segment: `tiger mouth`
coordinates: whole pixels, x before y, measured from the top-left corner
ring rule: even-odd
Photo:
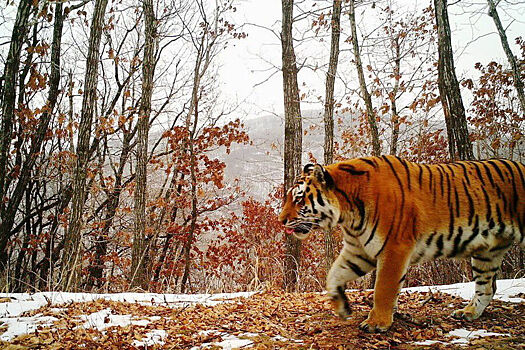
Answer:
[[[293,227],[287,227],[286,229],[286,233],[291,234],[292,234],[297,238],[302,240],[308,237],[312,227],[312,223],[302,223]]]

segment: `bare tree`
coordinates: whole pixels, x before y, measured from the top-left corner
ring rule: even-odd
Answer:
[[[143,65],[143,76],[141,98],[141,103],[139,111],[139,119],[137,123],[138,135],[138,142],[136,155],[137,161],[136,171],[135,206],[135,226],[134,239],[132,249],[131,286],[139,286],[146,290],[148,286],[147,267],[148,261],[146,251],[148,235],[146,231],[146,185],[147,177],[146,177],[148,158],[149,121],[151,112],[151,104],[153,89],[153,80],[155,69],[155,61],[156,23],[152,0],[143,0],[143,5],[145,28],[145,43]]]
[[[18,73],[20,65],[22,51],[22,47],[28,31],[28,22],[33,6],[32,0],[22,0],[19,4],[15,21],[12,32],[8,55],[5,65],[2,80],[2,84],[0,92],[2,117],[0,129],[0,215],[2,219],[0,226],[0,270],[7,268],[8,255],[6,249],[9,240],[11,235],[11,229],[14,223],[15,215],[18,205],[6,208],[6,204],[4,200],[7,191],[6,184],[8,173],[9,154],[15,116],[16,88]]]
[[[293,0],[282,0],[282,28],[281,35],[282,57],[283,90],[284,96],[285,128],[284,163],[284,188],[285,192],[293,186],[295,178],[301,171],[302,139],[302,121],[299,92],[297,80],[297,74],[298,72],[292,34],[293,20]],[[293,290],[296,288],[298,269],[300,262],[300,254],[301,242],[292,235],[286,235],[285,286],[286,290]]]
[[[221,27],[221,23],[225,22],[224,17],[232,8],[232,1],[227,1],[212,9],[213,13],[211,17],[207,12],[204,0],[196,2],[200,17],[199,29],[196,31],[185,24],[186,29],[196,53],[193,69],[191,84],[191,95],[184,125],[187,135],[183,148],[183,153],[189,158],[189,184],[190,214],[189,219],[184,219],[184,224],[189,225],[182,248],[181,254],[184,261],[184,269],[180,283],[180,292],[185,292],[189,284],[192,262],[191,253],[195,243],[199,217],[202,213],[202,209],[199,209],[198,189],[199,185],[198,178],[199,166],[198,151],[194,141],[198,137],[200,125],[204,123],[205,114],[201,103],[205,98],[207,86],[212,82],[205,80],[219,51],[220,46],[225,44],[229,35],[233,33],[234,26],[227,28]],[[172,216],[177,216],[177,210],[173,209]]]
[[[83,210],[87,195],[86,186],[86,177],[87,167],[90,156],[90,138],[96,101],[100,43],[103,27],[105,10],[108,0],[96,0],[91,26],[86,66],[86,71],[80,124],[76,150],[77,158],[72,185],[72,204],[69,228],[66,234],[62,258],[61,285],[64,291],[78,288],[81,269],[81,233],[83,225]]]
[[[451,43],[451,35],[447,9],[447,0],[434,0],[438,33],[438,81],[439,91],[447,128],[450,156],[452,160],[461,159],[474,159],[473,155],[472,144],[469,138],[466,117],[458,82],[455,72],[453,53]]]
[[[391,105],[392,115],[392,130],[390,150],[390,155],[396,155],[397,151],[397,147],[399,136],[399,125],[400,127],[397,100],[400,84],[400,67],[401,63],[400,42],[400,35],[396,35],[391,41],[393,49],[395,54],[394,59],[394,79],[395,81],[394,86],[389,96],[390,101]]]
[[[333,163],[334,159],[334,107],[335,103],[334,96],[335,79],[337,70],[339,53],[339,43],[341,30],[340,23],[342,0],[334,0],[332,9],[331,28],[331,41],[329,63],[328,70],[326,75],[325,92],[324,117],[324,125],[325,129],[324,140],[324,161],[326,165]],[[332,231],[326,231],[324,236],[325,248],[325,258],[326,270],[329,270],[334,260],[334,241]]]
[[[358,40],[356,24],[355,9],[355,0],[349,0],[349,15],[351,30],[351,36],[357,72],[360,86],[361,96],[365,104],[367,117],[369,125],[372,145],[372,152],[374,156],[379,156],[381,153],[381,148],[379,140],[378,130],[376,120],[376,114],[372,104],[372,100],[366,84],[361,57]]]
[[[499,0],[495,4],[494,0],[487,0],[489,7],[489,14],[492,18],[497,29],[503,49],[507,57],[507,59],[511,67],[513,78],[513,84],[516,89],[520,103],[521,107],[522,113],[525,113],[525,99],[524,86],[523,82],[521,78],[521,73],[516,56],[512,52],[509,45],[507,36],[500,19],[497,10],[497,3],[499,3]]]

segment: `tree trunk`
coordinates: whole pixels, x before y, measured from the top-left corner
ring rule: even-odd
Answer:
[[[395,56],[394,77],[395,81],[393,89],[389,95],[391,103],[392,117],[392,132],[390,150],[390,155],[396,155],[397,151],[397,146],[399,135],[399,117],[397,109],[397,95],[399,90],[400,74],[400,64],[401,58],[400,51],[399,36],[397,36],[391,41],[395,51]]]
[[[192,206],[191,213],[191,219],[189,231],[184,247],[184,271],[181,282],[181,293],[185,293],[187,283],[189,279],[191,264],[191,250],[194,238],[197,219],[197,198],[196,159],[193,147],[193,138],[194,130],[190,135],[190,165],[191,187],[191,202]],[[197,124],[198,116],[198,98],[195,105],[195,115],[194,128]]]
[[[496,5],[493,0],[487,0],[489,7],[489,15],[492,17],[499,34],[501,43],[504,51],[506,55],[512,71],[513,77],[513,82],[517,92],[521,107],[522,113],[525,113],[525,100],[524,85],[521,76],[520,68],[517,61],[516,56],[512,52],[510,48],[506,34],[499,17],[496,7]]]
[[[22,166],[19,175],[18,180],[12,194],[7,203],[7,209],[5,215],[3,215],[2,230],[6,232],[9,236],[15,232],[11,232],[17,210],[24,195],[27,190],[36,161],[41,150],[58,97],[59,93],[60,73],[60,55],[61,41],[64,21],[63,8],[63,3],[57,3],[55,9],[53,39],[51,53],[51,66],[50,83],[47,102],[43,113],[39,120],[37,131],[32,137],[30,149]]]
[[[353,49],[355,58],[355,62],[360,86],[361,95],[365,103],[367,118],[369,123],[370,133],[372,144],[372,154],[375,156],[381,156],[381,151],[376,120],[376,115],[372,103],[371,96],[366,86],[366,82],[363,69],[359,48],[355,16],[355,0],[349,0],[349,14]]]
[[[49,228],[49,237],[47,241],[43,257],[37,265],[37,269],[40,269],[40,281],[39,290],[50,289],[52,285],[52,280],[54,273],[53,268],[55,264],[55,261],[58,261],[60,252],[63,248],[64,244],[64,239],[56,246],[55,245],[56,236],[60,225],[59,220],[59,215],[63,213],[70,203],[72,196],[72,188],[69,184],[65,189],[61,189],[61,196],[60,203],[53,217],[50,230]]]
[[[196,174],[196,161],[194,147],[194,138],[197,126],[199,113],[198,114],[199,102],[199,93],[201,78],[204,74],[210,62],[204,59],[210,56],[207,55],[209,48],[205,48],[205,37],[203,34],[199,45],[194,70],[192,93],[190,108],[186,117],[185,123],[187,134],[187,143],[184,147],[189,156],[190,160],[191,206],[192,204],[190,227],[183,246],[182,251],[184,255],[184,269],[180,286],[182,294],[186,289],[186,285],[189,279],[191,266],[191,251],[193,243],[197,219]]]
[[[167,233],[163,248],[156,265],[156,268],[153,275],[153,281],[158,282],[160,278],[160,274],[168,254],[172,241],[173,233]],[[186,175],[183,172],[181,175],[179,184],[175,186],[178,179],[179,172],[177,169],[173,175],[170,187],[166,192],[164,199],[167,203],[170,199],[170,197],[174,190],[177,195],[180,196],[182,188],[182,181]],[[171,211],[170,216],[169,222],[172,223],[176,220],[179,207],[175,204]],[[158,222],[162,224],[164,216],[164,212]]]
[[[126,132],[124,135],[122,149],[118,164],[118,169],[115,175],[115,184],[108,196],[106,207],[106,212],[102,229],[95,243],[95,255],[93,263],[89,268],[89,277],[87,283],[87,289],[90,290],[95,286],[102,287],[101,280],[103,277],[105,263],[104,259],[107,253],[107,249],[109,238],[109,231],[112,226],[120,201],[120,195],[125,185],[122,180],[124,173],[124,169],[127,164],[131,149],[130,141],[133,138],[134,132]]]
[[[13,28],[11,38],[7,59],[5,65],[2,85],[0,94],[2,117],[0,129],[0,214],[2,221],[0,228],[0,271],[5,271],[8,263],[7,245],[10,238],[12,225],[14,224],[15,213],[9,212],[6,209],[5,199],[7,195],[6,183],[8,170],[8,159],[12,137],[15,109],[17,77],[20,65],[21,55],[23,43],[27,34],[29,17],[33,6],[31,0],[21,0],[18,7],[16,18]],[[15,206],[15,211],[19,206]]]
[[[285,127],[284,162],[284,188],[285,192],[293,186],[295,178],[301,171],[302,141],[302,120],[300,106],[299,90],[297,80],[297,71],[296,58],[293,45],[292,31],[293,17],[293,0],[282,0],[282,30],[281,34],[282,56],[283,87],[284,99]],[[285,278],[284,282],[286,290],[291,291],[296,289],[297,280],[300,262],[300,254],[301,242],[292,235],[285,235],[286,254],[285,261]]]
[[[77,289],[79,285],[82,261],[81,232],[83,225],[83,209],[87,197],[86,184],[86,175],[90,152],[90,137],[96,100],[96,92],[98,77],[98,60],[104,19],[104,15],[108,0],[96,0],[90,32],[89,43],[86,66],[86,73],[84,85],[84,92],[76,153],[77,157],[72,184],[73,192],[71,214],[69,220],[69,226],[65,238],[64,250],[62,255],[61,284],[62,289],[66,291]]]
[[[472,148],[472,144],[469,138],[465,112],[458,83],[455,72],[453,54],[451,43],[451,36],[447,10],[447,0],[434,0],[438,35],[438,85],[446,123],[448,136],[450,157],[452,161],[458,159],[462,160],[474,158]]]
[[[324,162],[326,165],[334,163],[334,103],[334,94],[335,78],[337,70],[339,53],[340,25],[340,20],[342,4],[342,0],[334,0],[332,11],[331,28],[331,47],[330,52],[329,65],[326,77],[326,85],[324,113],[325,139],[324,137]],[[326,271],[329,270],[334,260],[334,245],[333,232],[328,230],[324,232],[325,254],[325,263]]]
[[[14,271],[15,281],[13,285],[13,291],[18,293],[22,292],[27,289],[26,281],[27,273],[22,273],[22,265],[26,257],[26,252],[29,245],[29,241],[31,236],[31,222],[30,218],[31,206],[31,191],[33,182],[29,182],[29,187],[25,193],[25,203],[26,219],[25,232],[23,242],[21,248],[18,253]]]
[[[381,151],[376,120],[376,115],[372,103],[371,96],[366,86],[366,82],[363,69],[359,48],[355,15],[355,0],[349,0],[349,13],[351,32],[353,49],[355,58],[355,63],[359,81],[361,94],[365,104],[367,117],[369,125],[372,144],[372,155],[377,156],[381,156]],[[370,279],[367,288],[374,288],[376,274],[374,270],[370,275]]]
[[[132,251],[132,267],[131,286],[139,286],[146,290],[148,286],[147,269],[148,262],[147,256],[147,245],[148,235],[146,231],[146,175],[148,159],[148,144],[149,122],[151,111],[151,104],[153,88],[153,81],[155,66],[155,50],[156,34],[155,17],[152,0],[143,0],[143,9],[145,17],[145,42],[143,66],[143,77],[141,103],[139,112],[138,129],[137,165],[136,176],[135,201],[135,230]]]

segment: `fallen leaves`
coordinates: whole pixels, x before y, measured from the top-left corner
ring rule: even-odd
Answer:
[[[415,341],[433,340],[444,342],[430,345],[431,349],[448,349],[461,348],[459,344],[448,343],[454,339],[447,334],[457,328],[480,329],[511,336],[478,338],[470,340],[470,346],[479,349],[518,349],[525,344],[525,305],[493,301],[481,319],[472,322],[458,321],[449,316],[452,311],[464,305],[464,300],[446,294],[436,293],[402,293],[399,298],[399,309],[392,328],[386,334],[368,334],[359,330],[358,325],[367,315],[370,309],[372,294],[368,291],[359,291],[347,293],[354,311],[350,319],[343,321],[334,316],[326,296],[318,293],[286,293],[279,291],[271,291],[237,299],[214,306],[197,305],[181,308],[172,308],[160,305],[152,306],[99,299],[95,301],[60,305],[47,305],[23,316],[40,314],[59,318],[52,327],[41,327],[34,333],[20,336],[10,342],[8,349],[77,349],[81,347],[88,349],[145,349],[144,340],[153,332],[163,332],[164,336],[155,344],[147,345],[147,349],[167,348],[172,349],[190,349],[205,344],[207,348],[221,348],[216,345],[233,338],[250,341],[241,342],[243,348],[266,349],[420,349],[429,347],[414,344]],[[123,327],[113,325],[104,319],[108,326],[102,330],[86,327],[81,316],[95,313],[108,309],[111,315],[129,315],[135,319],[146,319],[145,325],[129,324]]]

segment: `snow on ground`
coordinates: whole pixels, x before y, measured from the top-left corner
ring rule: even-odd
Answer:
[[[494,333],[483,330],[478,330],[472,331],[464,329],[457,329],[448,333],[447,336],[453,338],[449,341],[435,340],[427,340],[413,343],[416,345],[426,345],[430,346],[437,343],[444,344],[451,344],[463,346],[467,346],[470,340],[481,337],[494,336],[511,336],[508,334]],[[497,291],[493,299],[495,299],[507,302],[518,303],[525,302],[524,298],[518,296],[524,296],[525,292],[525,279],[507,279],[507,280],[497,280]],[[456,296],[469,301],[475,293],[475,285],[473,281],[467,283],[460,283],[451,285],[433,286],[426,286],[406,288],[402,290],[409,293],[414,292],[433,292],[438,291]]]
[[[0,303],[0,317],[12,317],[20,315],[24,312],[40,308],[45,305],[57,305],[75,302],[87,302],[99,299],[132,303],[140,303],[146,305],[157,305],[173,307],[183,307],[195,303],[212,306],[222,302],[227,299],[231,299],[239,297],[248,297],[253,294],[249,292],[235,293],[209,294],[169,294],[147,293],[125,293],[103,294],[76,293],[58,292],[42,292],[33,294],[25,293],[0,293],[0,299],[5,298],[10,298],[13,302]]]
[[[241,334],[237,336],[222,332],[216,331],[210,330],[212,331],[203,331],[198,333],[205,335],[215,335],[220,336],[222,340],[219,342],[215,342],[205,343],[199,346],[191,348],[190,350],[197,350],[209,347],[220,347],[227,350],[240,348],[247,347],[253,344],[253,341],[246,338],[259,336],[258,334],[249,332]]]
[[[167,332],[164,330],[153,330],[146,334],[142,341],[135,340],[132,345],[136,347],[140,347],[142,346],[146,348],[149,346],[157,345],[161,345],[165,344],[163,340],[167,337]]]
[[[455,337],[451,341],[447,342],[435,340],[431,340],[419,341],[413,343],[416,345],[427,345],[429,346],[437,343],[442,344],[454,344],[464,346],[468,345],[470,340],[482,337],[495,336],[510,336],[510,334],[504,334],[500,333],[488,332],[485,330],[480,330],[472,331],[464,329],[457,329],[452,331],[447,334],[448,337]]]
[[[97,312],[92,313],[88,315],[81,315],[80,319],[86,322],[80,327],[89,328],[95,328],[101,330],[113,326],[119,326],[124,327],[129,325],[133,325],[144,326],[148,325],[151,321],[160,319],[160,317],[151,317],[147,319],[141,319],[131,315],[112,315],[112,309],[105,309]]]
[[[253,337],[257,337],[259,334],[247,332],[241,334],[237,336],[222,332],[218,331],[210,330],[212,331],[202,331],[198,334],[209,335],[211,334],[220,336],[222,340],[220,342],[216,342],[204,343],[199,346],[191,348],[190,350],[195,350],[204,349],[210,347],[220,347],[225,350],[229,350],[234,349],[250,347],[254,342],[248,338]],[[288,339],[280,336],[276,336],[271,339],[278,341],[300,343],[303,341],[294,339]]]
[[[39,314],[30,317],[4,317],[0,318],[0,325],[4,324],[7,326],[7,330],[0,336],[0,340],[5,341],[9,341],[14,338],[20,335],[24,334],[28,334],[33,332],[39,327],[52,326],[54,321],[58,321],[58,318],[53,317],[49,316],[43,316]]]
[[[497,280],[497,290],[494,299],[506,302],[518,303],[525,302],[523,295],[525,292],[525,278],[520,279],[515,279]],[[470,282],[466,283],[461,283],[450,285],[412,287],[403,289],[403,291],[409,292],[433,292],[438,291],[456,296],[466,300],[470,300],[474,294],[475,290],[475,286],[474,282]],[[516,296],[521,293],[521,297]]]
[[[239,297],[247,297],[254,294],[252,293],[195,294],[191,295],[144,293],[126,293],[104,294],[74,293],[58,292],[43,292],[34,294],[24,293],[0,293],[0,299],[11,300],[7,302],[0,302],[0,325],[5,324],[8,330],[0,335],[0,340],[8,341],[20,335],[32,333],[40,326],[51,326],[57,318],[37,314],[30,317],[20,317],[24,312],[35,310],[46,305],[58,305],[76,302],[87,302],[99,299],[133,303],[139,303],[145,305],[159,305],[173,307],[182,307],[193,304],[201,304],[211,306]],[[111,326],[146,325],[154,319],[139,319],[130,315],[111,315],[110,309],[98,311],[89,315],[83,315],[79,318],[84,321],[84,328],[96,328],[100,330]]]
[[[189,295],[141,293],[96,294],[79,293],[45,292],[32,294],[24,293],[0,293],[0,331],[5,330],[0,336],[0,340],[9,341],[19,335],[31,333],[40,326],[51,326],[58,318],[37,314],[30,317],[20,316],[25,312],[37,309],[45,305],[62,305],[74,302],[86,302],[101,299],[157,306],[182,307],[193,304],[200,304],[212,306],[239,297],[249,297],[254,293],[201,294]],[[146,317],[142,318],[129,315],[114,315],[110,309],[105,309],[94,313],[80,316],[82,327],[102,329],[112,326],[146,325],[158,318],[152,317]],[[518,303],[525,302],[523,295],[525,291],[525,278],[519,279],[497,281],[497,291],[495,298],[503,301]],[[469,300],[474,293],[474,282],[439,286],[429,286],[406,288],[402,292],[443,292]],[[220,334],[222,339],[220,342],[205,344],[196,349],[213,346],[229,349],[240,347],[249,347],[253,342],[248,338],[258,335],[250,334],[244,334],[237,336],[226,334]],[[458,329],[449,333],[450,344],[468,344],[470,339],[486,336],[506,336],[506,334],[490,333],[483,330],[471,331],[463,329]],[[161,330],[151,330],[142,341],[135,341],[134,346],[162,344],[167,332]],[[447,345],[447,341],[442,340],[429,340],[415,344],[422,345],[429,345],[440,342]]]

